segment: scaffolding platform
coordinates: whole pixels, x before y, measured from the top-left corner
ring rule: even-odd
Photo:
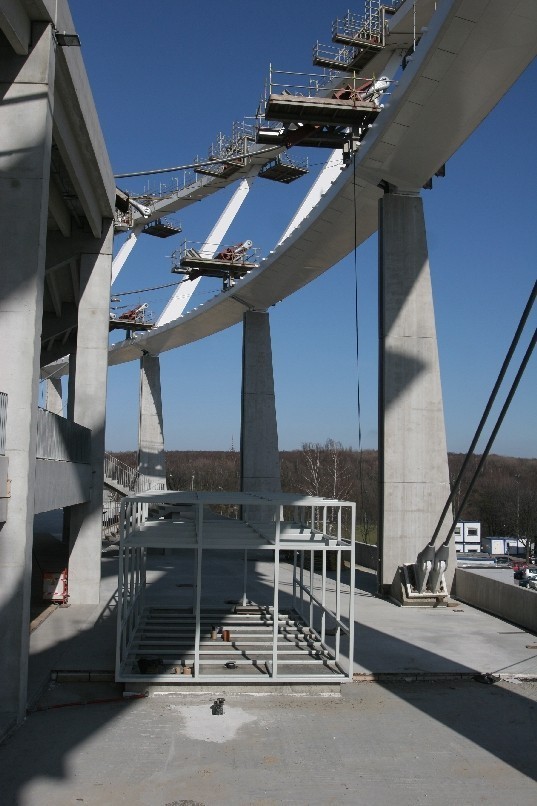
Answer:
[[[256,137],[256,143],[263,144],[280,145],[289,148],[295,145],[306,147],[337,149],[343,147],[343,143],[348,139],[348,127],[314,125],[310,124],[305,124],[299,127],[292,129],[287,126],[259,126]]]
[[[245,166],[244,159],[239,162],[230,162],[216,163],[214,167],[206,164],[195,168],[194,170],[196,174],[206,175],[217,178],[228,178]]]
[[[288,184],[300,178],[309,172],[307,161],[299,163],[283,156],[280,156],[275,159],[270,161],[263,166],[258,175],[259,177],[286,184]]]
[[[159,218],[145,225],[141,232],[145,234],[160,238],[167,238],[179,233],[182,232],[182,227],[169,220],[163,218]]]
[[[378,106],[372,101],[363,101],[353,96],[352,88],[348,87],[337,91],[338,97],[329,98],[325,97],[284,94],[280,95],[270,95],[266,103],[265,116],[266,120],[275,120],[283,122],[298,122],[316,124],[365,127],[375,120],[380,110]]]
[[[113,312],[110,313],[109,331],[120,330],[128,331],[127,333],[147,331],[153,328],[154,324],[152,320],[152,314],[148,311],[148,307],[147,303],[143,303],[130,310],[124,312],[118,315]]]
[[[390,6],[384,0],[365,0],[363,14],[359,15],[349,11],[343,17],[334,19],[332,27],[332,41],[339,44],[355,46],[363,46],[367,48],[381,48],[385,45],[386,24],[389,17],[393,16],[403,0],[394,0]]]
[[[343,592],[341,577],[345,558],[350,568],[354,568],[355,503],[290,494],[165,491],[129,496],[123,500],[120,519],[121,530],[119,554],[117,656],[116,681],[125,682],[177,684],[266,682],[271,683],[339,682],[352,679],[354,600],[352,585]],[[206,601],[214,596],[210,579],[204,576],[203,553],[222,549],[229,558],[236,558],[238,578],[242,580],[242,598],[230,606],[222,588],[220,605]],[[178,564],[191,557],[192,584],[181,584],[182,594],[159,592],[160,579],[147,585],[147,559],[149,550],[165,550],[168,566],[176,555]],[[253,552],[260,552],[273,567],[272,583],[263,577],[273,603],[259,604],[249,598],[248,564]],[[335,556],[335,574],[327,577],[328,556]],[[217,506],[236,513],[236,517],[223,516],[214,510]],[[315,574],[316,561],[321,556],[320,573]],[[344,656],[341,645],[342,636],[346,638]],[[285,573],[282,589],[279,573]]]
[[[325,45],[317,42],[313,51],[313,65],[329,69],[340,70],[351,73],[361,73],[371,60],[384,46],[380,44],[369,43],[360,47],[339,47],[332,45]]]
[[[222,279],[225,289],[234,284],[236,280],[241,278],[249,271],[259,266],[258,249],[253,247],[251,241],[246,241],[225,248],[213,255],[206,254],[207,249],[211,253],[210,245],[206,244],[202,247],[198,244],[196,249],[192,242],[184,241],[179,248],[172,255],[172,273],[183,274],[190,280],[194,280],[200,277],[210,277]]]

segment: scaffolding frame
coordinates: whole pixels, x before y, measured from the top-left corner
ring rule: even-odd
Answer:
[[[354,623],[355,503],[296,494],[203,492],[182,492],[142,493],[124,498],[121,504],[118,593],[118,621],[116,655],[116,680],[124,682],[192,683],[336,683],[353,679]],[[207,643],[207,626],[215,614],[201,610],[203,553],[214,549],[240,550],[244,561],[242,606],[221,621],[225,625],[245,621],[255,607],[247,604],[248,550],[268,551],[274,558],[272,606],[258,607],[255,614],[271,628],[270,639],[254,641],[254,649],[245,651],[223,635],[223,641]],[[195,575],[192,612],[151,607],[146,600],[147,576],[147,550],[151,549],[193,549],[195,554]],[[181,659],[175,649],[160,648],[161,655],[168,652],[169,667],[149,669],[143,659],[160,652],[153,641],[149,650],[140,649],[140,636],[154,609],[160,618],[172,618],[178,630],[194,626],[189,640],[194,646]],[[280,562],[284,553],[292,556],[292,618],[280,612]],[[330,551],[335,555],[335,608],[329,609],[327,602],[327,564]],[[347,608],[343,611],[342,569],[344,556],[348,558],[350,573]],[[210,506],[240,509],[243,518],[211,517]],[[315,584],[315,558],[321,553],[321,580]],[[348,635],[348,656],[346,664],[341,652],[341,638]],[[332,648],[327,641],[327,618],[335,637]],[[345,519],[350,535],[343,537]],[[314,627],[314,619],[320,620],[319,630]],[[313,673],[303,671],[308,664]],[[227,671],[239,667],[238,674]],[[241,673],[245,666],[250,673]]]

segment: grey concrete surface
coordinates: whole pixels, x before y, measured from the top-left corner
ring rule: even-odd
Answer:
[[[401,583],[398,570],[404,563],[413,563],[431,539],[449,492],[449,475],[434,310],[422,199],[416,194],[386,192],[379,203],[379,463],[380,517],[378,540],[381,582],[383,591],[391,590],[393,596],[401,599]],[[455,545],[450,546],[451,562],[446,572],[448,592],[453,578]],[[435,545],[440,546],[447,534],[448,524],[445,520]]]
[[[11,489],[6,522],[1,526],[0,545],[0,631],[4,647],[9,645],[10,651],[0,652],[0,713],[22,716],[24,711],[28,647],[28,628],[32,532],[34,501],[38,389],[37,367],[40,349],[51,145],[53,124],[53,90],[55,78],[54,40],[51,26],[36,23],[33,30],[33,46],[26,59],[14,53],[3,35],[0,39],[2,122],[0,129],[0,199],[10,201],[2,204],[0,220],[0,242],[2,246],[2,270],[0,274],[0,337],[2,345],[2,391],[8,394],[8,417],[5,454],[8,459]]]
[[[80,263],[80,294],[74,379],[69,384],[68,418],[91,430],[91,463],[92,481],[90,501],[70,507],[69,528],[70,558],[69,569],[71,602],[82,604],[99,602],[99,552],[102,524],[102,495],[104,476],[104,448],[109,320],[109,296],[113,243],[113,221],[102,219],[102,237],[96,238],[79,236],[81,252]]]
[[[512,570],[496,572],[496,576],[473,572],[463,569],[457,569],[456,581],[457,597],[469,604],[508,619],[531,631],[537,631],[537,592],[527,588],[519,587],[518,582],[514,579]]]
[[[243,343],[241,409],[241,491],[252,492],[268,491],[277,492],[281,490],[277,426],[269,314],[263,311],[247,311],[243,318]],[[260,508],[256,508],[256,517],[261,517]]]
[[[159,356],[143,355],[140,360],[139,424],[138,437],[138,471],[150,480],[150,488],[158,489],[162,485],[166,486],[166,460],[164,448],[163,418],[161,388],[160,361]]]
[[[202,806],[293,804],[355,804],[362,806],[436,804],[440,806],[511,803],[524,806],[535,804],[535,726],[537,691],[528,684],[500,684],[489,686],[460,681],[451,683],[348,684],[341,693],[322,697],[226,696],[223,716],[211,715],[212,696],[155,697],[141,700],[102,702],[119,696],[113,688],[100,686],[91,693],[72,686],[51,690],[40,706],[49,710],[33,712],[19,731],[0,748],[0,774],[4,801],[12,806],[116,806]]]
[[[375,578],[370,572],[356,570],[356,647],[354,666],[356,673],[385,673],[386,679],[379,682],[356,682],[324,689],[315,698],[310,687],[279,690],[208,688],[200,691],[182,690],[129,701],[116,684],[94,682],[60,683],[51,681],[51,670],[110,670],[114,664],[117,546],[103,545],[101,604],[58,608],[31,636],[29,696],[32,704],[26,722],[0,746],[1,801],[14,806],[92,805],[173,806],[192,804],[358,804],[383,806],[387,803],[458,805],[514,803],[524,806],[535,802],[535,758],[537,685],[523,676],[537,677],[537,636],[465,605],[429,610],[399,608],[374,596]],[[155,597],[189,596],[183,585],[191,570],[173,556],[154,555],[150,557],[152,592]],[[206,568],[211,601],[233,598],[241,589],[241,567],[232,557],[215,551]],[[258,599],[269,598],[270,563],[258,559],[251,566],[249,596]],[[487,686],[471,679],[474,671],[500,673],[505,679]],[[224,716],[212,716],[210,706],[219,694],[226,697]],[[282,599],[289,595],[289,573],[282,572]],[[52,514],[35,521],[54,527]],[[397,672],[400,680],[388,679]]]

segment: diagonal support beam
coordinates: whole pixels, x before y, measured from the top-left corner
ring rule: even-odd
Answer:
[[[214,255],[241,207],[249,192],[259,168],[255,167],[240,183],[200,250],[201,257],[210,258]],[[202,277],[190,281],[188,293],[183,289],[184,283],[179,286],[170,299],[156,323],[157,328],[179,318],[182,314]]]

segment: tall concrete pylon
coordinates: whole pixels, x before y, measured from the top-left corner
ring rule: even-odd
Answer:
[[[109,307],[113,241],[113,221],[104,218],[101,238],[94,238],[85,233],[73,240],[80,254],[80,294],[76,354],[70,361],[68,408],[68,418],[91,429],[91,455],[92,481],[91,496],[88,502],[69,507],[68,521],[69,539],[69,590],[70,602],[76,604],[99,603],[101,570],[102,498],[104,475],[105,423],[108,359]]]
[[[160,373],[160,357],[144,354],[140,360],[139,430],[138,439],[138,471],[149,479],[151,489],[166,489],[166,466],[164,446],[163,422]]]
[[[241,443],[240,447],[241,467],[241,492],[260,492],[264,491],[279,492],[281,488],[277,425],[273,373],[269,312],[252,310],[245,313],[243,319],[243,350],[242,373],[241,414]]]
[[[8,420],[5,452],[8,460],[11,485],[8,520],[0,526],[0,634],[3,638],[0,656],[0,714],[7,725],[13,720],[21,722],[26,713],[34,505],[40,341],[42,318],[49,192],[50,162],[53,122],[55,65],[53,33],[50,24],[35,22],[32,27],[33,45],[26,55],[15,54],[4,37],[0,37],[0,61],[2,65],[2,125],[0,129],[0,198],[9,202],[2,205],[0,220],[0,240],[2,244],[2,269],[0,273],[0,337],[3,345],[1,388],[8,396]]]
[[[396,192],[385,193],[379,204],[379,542],[379,590],[384,594],[401,599],[399,568],[406,563],[414,563],[418,554],[430,540],[450,490],[444,419],[433,302],[422,200],[418,193]],[[447,522],[438,538],[438,547],[447,533]]]

